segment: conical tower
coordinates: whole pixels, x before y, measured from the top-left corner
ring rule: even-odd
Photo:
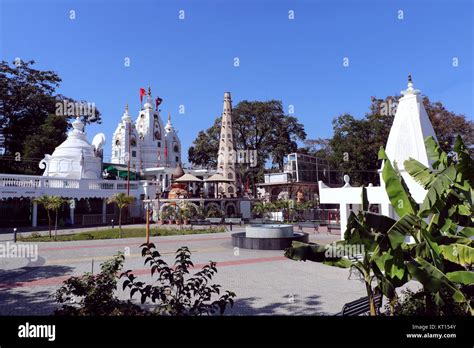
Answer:
[[[431,162],[428,157],[427,151],[424,142],[427,137],[432,136],[436,141],[436,136],[432,125],[423,104],[421,92],[415,88],[410,74],[408,77],[408,85],[406,90],[401,91],[402,96],[399,100],[396,112],[386,145],[386,153],[388,157],[398,168],[413,195],[419,200],[425,194],[424,190],[418,190],[419,184],[415,182],[411,176],[405,171],[404,162],[410,158],[415,159],[427,167],[431,168]]]
[[[234,195],[237,193],[237,175],[235,166],[236,160],[236,153],[234,145],[234,141],[232,121],[232,101],[230,92],[224,92],[224,100],[222,117],[220,138],[218,160],[218,172],[221,173],[224,178],[232,181],[220,183],[218,185],[218,192],[227,196]]]

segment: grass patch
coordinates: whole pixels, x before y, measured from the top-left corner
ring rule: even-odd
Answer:
[[[119,239],[119,228],[107,229],[94,231],[82,232],[71,234],[58,235],[56,240],[54,240],[54,235],[51,239],[48,235],[40,235],[36,233],[27,237],[19,236],[17,240],[24,242],[40,242],[63,241],[97,240],[106,239]],[[204,229],[191,229],[183,227],[182,229],[176,228],[171,229],[163,228],[150,228],[150,236],[158,236],[181,235],[193,234],[216,233],[221,233],[225,231],[225,227],[212,227]],[[145,228],[122,228],[122,238],[128,238],[141,237],[145,238],[146,234]]]

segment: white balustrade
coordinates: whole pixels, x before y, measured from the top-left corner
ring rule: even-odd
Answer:
[[[0,198],[17,197],[36,197],[44,194],[57,195],[68,197],[102,197],[106,198],[117,192],[124,192],[128,186],[127,181],[103,180],[81,179],[83,180],[66,178],[20,175],[4,174],[0,174]],[[138,182],[130,182],[130,189],[135,196],[140,187]],[[148,185],[153,185],[154,183],[148,181]],[[140,183],[144,184],[145,180]]]

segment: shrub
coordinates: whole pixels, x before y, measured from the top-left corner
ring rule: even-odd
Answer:
[[[122,301],[117,298],[114,293],[117,288],[117,274],[122,268],[125,259],[123,253],[119,253],[113,258],[105,262],[101,266],[101,272],[96,275],[90,273],[86,273],[82,276],[78,277],[72,277],[65,281],[63,285],[55,292],[56,301],[63,306],[59,309],[55,310],[54,315],[84,316],[143,315],[147,313],[136,305],[128,301]]]
[[[426,311],[425,300],[426,292],[422,289],[416,292],[408,289],[406,290],[402,290],[401,294],[393,305],[393,307],[388,304],[385,305],[385,313],[389,314],[407,316],[418,316],[427,315]],[[466,303],[455,302],[444,289],[441,292],[441,296],[444,300],[444,303],[439,307],[438,315],[453,315],[457,316],[462,315],[469,315]]]
[[[142,256],[146,257],[145,264],[150,267],[152,277],[156,276],[156,285],[147,285],[143,282],[137,281],[131,270],[124,273],[120,276],[126,278],[123,284],[123,289],[129,288],[131,299],[138,292],[142,304],[149,300],[156,304],[154,313],[160,315],[208,315],[218,313],[223,314],[228,305],[233,306],[234,292],[228,291],[213,301],[213,295],[219,296],[221,292],[219,284],[209,284],[213,277],[217,272],[216,263],[212,261],[191,277],[188,270],[194,266],[191,260],[191,253],[187,247],[182,247],[177,250],[173,267],[168,266],[156,249],[153,243],[142,245]]]

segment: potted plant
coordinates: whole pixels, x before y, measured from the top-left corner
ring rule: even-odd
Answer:
[[[205,219],[211,223],[221,223],[223,215],[222,211],[217,207],[215,206],[210,206],[208,210],[207,211],[207,219]]]
[[[172,225],[174,221],[175,210],[173,206],[169,205],[163,209],[164,217],[166,218],[163,218],[168,220],[168,224]]]
[[[180,208],[176,208],[174,213],[175,223],[178,225],[182,224],[181,223],[182,216],[182,212]]]
[[[158,225],[163,225],[165,220],[167,219],[166,212],[164,209],[163,211],[159,212],[159,216]]]
[[[190,218],[192,217],[192,213],[190,207],[186,204],[184,204],[180,209],[180,214],[183,220],[183,224],[188,226]]]

